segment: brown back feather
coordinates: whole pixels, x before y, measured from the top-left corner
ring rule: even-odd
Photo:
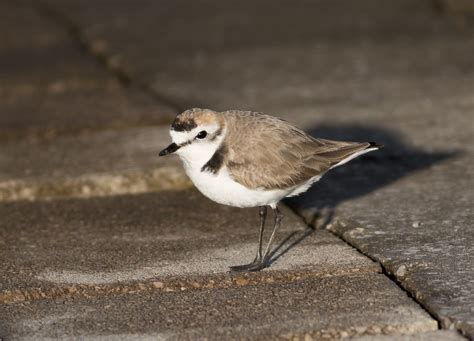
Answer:
[[[312,138],[301,130],[280,119],[259,113],[236,111],[229,111],[223,113],[226,122],[227,134],[224,142],[228,148],[228,152],[224,162],[232,178],[240,184],[252,189],[261,188],[267,189],[276,188],[282,189],[292,187],[303,183],[315,176],[322,175],[333,166],[352,154],[367,148],[370,143],[358,143],[326,140]]]

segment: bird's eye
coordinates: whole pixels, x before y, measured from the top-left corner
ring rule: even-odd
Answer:
[[[196,138],[200,139],[204,139],[207,135],[207,132],[206,131],[203,131],[199,132],[196,136]]]

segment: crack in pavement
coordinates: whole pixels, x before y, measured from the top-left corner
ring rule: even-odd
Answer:
[[[156,291],[165,293],[204,289],[219,289],[235,287],[243,287],[253,285],[295,282],[313,278],[345,276],[355,276],[359,273],[381,273],[378,267],[369,266],[355,268],[348,270],[333,270],[329,273],[325,271],[297,270],[283,270],[241,274],[223,273],[201,276],[155,278],[137,282],[97,284],[74,284],[49,287],[36,287],[23,290],[17,289],[0,292],[0,304],[12,304],[21,302],[62,298],[109,296],[124,294],[135,294]]]
[[[351,247],[357,251],[362,255],[370,259],[378,264],[381,268],[383,274],[395,284],[413,300],[423,310],[435,320],[438,324],[438,330],[444,330],[452,329],[448,326],[444,325],[437,314],[416,297],[416,294],[409,289],[411,288],[405,287],[404,283],[397,278],[396,274],[392,274],[387,267],[379,258],[364,251],[359,248],[356,243],[351,242],[349,239],[345,238],[344,234],[338,233],[332,229],[326,228],[329,232]],[[358,224],[351,224],[347,222],[343,221],[338,218],[333,224],[343,224],[343,226],[353,225],[356,230],[358,228],[355,226],[361,226]],[[462,330],[456,328],[458,332],[462,333]],[[299,212],[293,211],[297,214]]]
[[[33,3],[33,6],[40,15],[54,22],[65,29],[69,34],[72,39],[79,47],[79,49],[83,51],[111,73],[115,77],[119,80],[124,87],[133,87],[148,95],[157,101],[172,108],[178,112],[182,112],[186,109],[178,103],[162,95],[146,83],[135,78],[122,64],[118,62],[118,57],[110,53],[103,42],[90,40],[84,33],[79,25],[59,10],[42,1]]]

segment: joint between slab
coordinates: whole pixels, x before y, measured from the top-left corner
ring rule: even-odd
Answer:
[[[110,284],[74,284],[41,288],[37,287],[24,290],[14,289],[0,292],[0,304],[11,304],[24,302],[62,298],[97,297],[124,294],[136,294],[150,292],[180,292],[192,290],[215,289],[221,289],[279,283],[290,283],[315,278],[321,278],[347,276],[356,276],[361,273],[381,273],[379,267],[366,267],[362,268],[355,268],[350,271],[345,270],[328,273],[323,271],[272,271],[261,273],[249,273],[239,274],[225,273],[209,276],[195,276],[184,278],[174,277],[135,282]]]
[[[369,258],[380,265],[383,274],[387,277],[403,291],[437,322],[439,330],[445,329],[449,329],[456,326],[453,322],[448,326],[438,314],[417,298],[416,293],[412,291],[410,287],[406,285],[404,281],[399,279],[396,274],[391,271],[388,268],[380,258],[365,251],[349,237],[350,231],[357,229],[358,224],[338,218],[336,222],[332,225],[337,225],[342,227],[342,233],[337,229],[328,229],[331,233],[355,249],[363,255]],[[462,333],[462,330],[457,330]]]
[[[91,41],[82,31],[80,27],[70,18],[59,10],[44,2],[39,2],[33,4],[38,13],[44,17],[55,22],[66,30],[81,50],[94,59],[103,67],[109,71],[114,77],[118,79],[125,88],[133,87],[141,91],[160,103],[165,105],[178,112],[183,112],[186,108],[172,100],[160,94],[147,84],[139,81],[120,62],[120,58],[110,53],[107,48],[105,43],[100,41]]]
[[[34,181],[14,180],[0,183],[0,202],[48,200],[62,198],[82,198],[99,197],[130,194],[137,194],[157,191],[170,190],[181,190],[191,188],[190,180],[178,169],[171,167],[160,168],[109,174],[88,174],[76,177],[66,178],[48,178],[43,181],[36,179]]]

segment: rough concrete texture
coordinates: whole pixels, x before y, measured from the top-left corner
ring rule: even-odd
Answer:
[[[207,106],[219,109],[238,108],[273,112],[300,125],[315,135],[328,138],[355,140],[373,140],[386,144],[385,150],[333,172],[310,192],[291,204],[311,222],[335,208],[339,216],[356,222],[343,229],[340,224],[333,224],[332,229],[365,253],[382,262],[389,272],[441,321],[443,328],[454,327],[474,338],[472,232],[472,191],[473,127],[474,31],[472,13],[456,5],[461,1],[399,1],[395,2],[361,1],[356,3],[312,1],[298,3],[266,1],[233,4],[207,1],[191,4],[183,2],[141,2],[139,6],[125,1],[112,10],[105,1],[93,10],[77,1],[48,1],[75,21],[89,44],[102,46],[108,55],[120,58],[122,67],[132,75],[147,82],[157,93],[190,106]],[[156,35],[160,36],[159,45],[154,43]],[[102,20],[107,10],[109,21]]]
[[[405,334],[399,335],[387,335],[383,336],[379,335],[373,336],[365,336],[355,337],[351,340],[358,341],[456,341],[467,340],[463,336],[456,331],[452,330],[439,330],[434,332],[418,333],[409,335]]]
[[[474,164],[464,158],[436,166],[400,180],[396,183],[369,194],[340,204],[337,209],[339,216],[349,222],[332,224],[330,228],[364,253],[382,263],[384,267],[430,311],[439,319],[444,327],[456,327],[472,337],[474,332],[474,243],[472,203],[474,202],[472,172],[466,169],[472,169]],[[381,171],[381,167],[374,167],[374,177]],[[358,178],[361,186],[365,181]],[[333,192],[344,193],[337,189]]]
[[[158,293],[152,292],[147,295],[137,293],[119,294],[112,297],[47,300],[3,306],[3,317],[0,323],[0,330],[6,338],[41,337],[52,337],[61,338],[79,336],[89,339],[114,338],[194,339],[203,338],[217,340],[235,338],[267,339],[271,338],[292,339],[323,339],[376,334],[411,333],[436,330],[437,324],[392,282],[382,274],[368,273],[318,278],[293,282],[275,283],[226,288],[209,288],[178,292]]]
[[[55,135],[87,130],[95,130],[106,127],[118,127],[168,122],[176,113],[174,109],[157,101],[149,95],[133,88],[126,88],[91,56],[80,49],[66,29],[41,15],[31,6],[22,6],[22,2],[4,1],[0,3],[0,57],[2,61],[0,68],[1,79],[0,86],[0,140],[6,140],[27,137],[51,138]]]
[[[5,203],[0,205],[1,226],[0,233],[2,246],[0,252],[2,278],[0,285],[3,302],[12,301],[19,290],[28,299],[28,290],[61,286],[79,286],[110,285],[143,281],[150,282],[167,278],[182,278],[194,275],[209,275],[226,273],[231,265],[243,264],[252,260],[256,250],[259,218],[256,209],[239,209],[221,206],[209,201],[196,191],[171,191],[154,194],[90,199],[86,200],[74,199],[62,201]],[[292,212],[285,208],[285,219],[275,247],[279,245],[273,256],[272,271],[291,270],[331,275],[356,272],[376,272],[381,270],[377,264],[364,257],[328,232],[308,230]]]
[[[84,197],[128,193],[136,193],[164,189],[177,189],[191,186],[190,182],[185,175],[180,160],[175,156],[164,158],[158,156],[159,151],[170,143],[169,127],[150,127],[107,130],[70,136],[63,136],[50,140],[29,140],[4,142],[0,147],[0,201],[25,200],[32,200],[57,197]]]
[[[16,172],[21,188],[29,188],[21,199],[47,190],[51,193],[68,194],[55,189],[56,180],[75,193],[113,193],[101,187],[118,173],[122,188],[131,192],[137,179],[155,166],[148,156],[152,129],[125,130],[123,135],[106,132],[58,140],[79,154],[94,172],[82,167],[65,149],[31,137],[49,138],[64,133],[167,122],[172,115],[155,114],[157,99],[189,106],[250,109],[276,113],[320,137],[353,140],[374,140],[385,144],[387,148],[332,172],[308,194],[290,203],[313,225],[327,227],[379,262],[447,328],[456,328],[473,338],[472,202],[473,108],[474,47],[472,18],[453,1],[385,1],[332,2],[318,1],[199,2],[123,1],[97,1],[89,5],[77,0],[48,0],[49,8],[40,5],[42,15],[15,2],[1,2],[0,41],[2,79],[9,81],[0,85],[1,106],[0,129],[2,139],[30,136],[30,142],[3,145],[3,178],[14,177],[15,168],[34,164],[29,184],[27,172]],[[380,269],[323,231],[312,233],[276,261],[268,272],[234,278],[224,273],[226,266],[251,260],[257,232],[256,214],[226,213],[234,210],[210,205],[204,218],[196,209],[200,196],[189,194],[192,201],[183,201],[181,193],[169,194],[181,199],[168,207],[162,194],[59,202],[1,204],[3,257],[2,301],[9,316],[0,328],[3,335],[70,335],[79,333],[139,337],[142,328],[153,337],[173,337],[184,323],[201,332],[224,315],[221,334],[243,330],[242,335],[259,336],[267,332],[292,337],[285,324],[272,322],[272,316],[294,323],[297,337],[337,337],[384,332],[411,333],[437,329],[420,309],[406,314],[403,294],[376,273]],[[118,143],[130,133],[131,163],[142,163],[137,173],[119,165],[107,172],[115,156],[87,150],[113,139]],[[308,295],[280,296],[269,315],[257,315],[265,305],[257,299],[266,288],[297,287]],[[182,232],[162,221],[160,217],[189,220]],[[141,90],[123,87],[110,73],[141,85]],[[238,232],[224,228],[238,223],[252,228]],[[248,289],[252,294],[239,309],[235,297],[244,297]],[[83,56],[71,40],[78,38],[84,41]],[[253,332],[237,322],[239,318],[253,322]],[[32,160],[12,160],[16,149]],[[308,296],[325,298],[309,308]],[[94,58],[104,60],[110,71],[93,63]],[[103,311],[109,300],[112,313],[109,321]],[[170,307],[170,321],[163,322],[165,307]],[[61,155],[48,161],[44,150]],[[196,337],[196,331],[188,330],[179,336]],[[150,303],[166,298],[164,308]],[[125,302],[117,293],[133,293]],[[209,289],[216,288],[216,306],[209,303],[215,293]],[[329,312],[317,308],[327,300]],[[372,329],[363,317],[376,321]],[[84,148],[75,148],[74,141],[82,141]],[[222,291],[230,294],[228,308]],[[96,166],[90,157],[103,159]],[[60,301],[68,296],[80,301]],[[360,301],[376,298],[372,305]],[[76,29],[73,37],[64,32]]]
[[[235,337],[262,338],[334,338],[360,335],[409,334],[437,330],[437,323],[380,271],[380,267],[327,231],[309,229],[288,209],[284,209],[285,218],[277,240],[271,268],[259,273],[245,274],[228,274],[228,266],[248,262],[254,257],[258,227],[257,210],[231,208],[215,204],[196,192],[187,190],[101,198],[5,203],[0,204],[1,277],[0,284],[0,336],[7,339],[52,337],[59,338],[78,336],[94,339],[111,338],[165,338],[182,339]]]
[[[471,31],[461,31],[429,1],[387,1],[381,6],[379,1],[365,1],[350,5],[344,2],[304,1],[298,3],[266,1],[232,4],[207,1],[191,4],[185,1],[168,2],[148,1],[137,3],[123,2],[112,10],[106,0],[93,7],[84,6],[78,1],[48,1],[62,9],[64,14],[75,20],[82,33],[91,44],[98,40],[108,47],[112,55],[118,56],[137,78],[143,79],[159,93],[189,106],[207,106],[217,109],[240,108],[274,113],[308,128],[329,122],[340,123],[351,119],[351,123],[382,125],[399,130],[412,125],[411,118],[416,115],[428,115],[434,110],[449,112],[452,125],[455,117],[462,117],[460,111],[471,103],[472,78],[471,74],[474,39]],[[427,117],[429,125],[439,124],[441,119]],[[159,44],[153,42],[157,34],[160,38]],[[105,12],[108,19],[103,20]]]

